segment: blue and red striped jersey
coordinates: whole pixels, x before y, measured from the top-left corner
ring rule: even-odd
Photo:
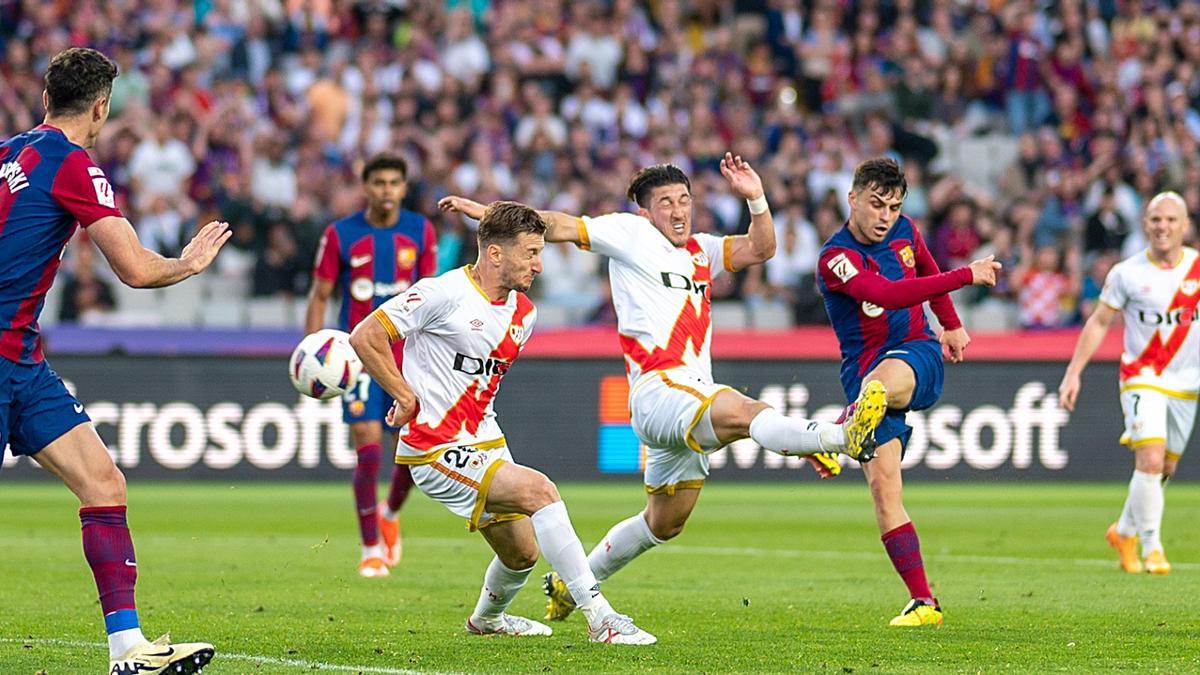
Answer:
[[[60,129],[47,125],[40,126],[0,143],[0,357],[23,364],[39,363],[44,358],[38,324],[46,293],[52,284],[66,246],[78,227],[86,227],[106,216],[123,216],[116,205],[112,189],[102,170],[94,164],[84,149],[70,141]]]
[[[834,330],[839,340],[842,357],[841,379],[844,383],[860,379],[881,354],[907,342],[935,339],[925,316],[922,298],[929,299],[936,314],[946,329],[957,329],[962,326],[946,293],[971,282],[970,270],[965,268],[944,274],[940,272],[921,235],[908,217],[901,215],[884,240],[877,244],[865,245],[855,239],[846,224],[833,235],[821,249],[818,267],[817,282]],[[907,280],[916,280],[919,276],[921,281],[909,281],[904,292],[888,289],[887,284]],[[864,299],[867,294],[875,301]]]
[[[314,271],[315,278],[333,282],[341,290],[342,298],[338,328],[348,332],[388,299],[406,290],[420,278],[435,275],[437,268],[436,235],[432,223],[421,214],[402,209],[396,223],[390,227],[381,228],[370,225],[362,211],[334,222],[326,228],[319,246]]]

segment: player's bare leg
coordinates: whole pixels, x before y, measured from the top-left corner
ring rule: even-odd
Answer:
[[[528,515],[536,541],[546,559],[561,578],[575,603],[588,620],[590,640],[612,644],[653,644],[657,638],[635,626],[629,617],[617,613],[602,594],[556,487],[546,476],[530,468],[506,462],[493,474],[484,508],[491,513]]]
[[[378,525],[384,551],[384,563],[390,567],[396,566],[402,558],[402,539],[400,530],[399,513],[413,485],[410,466],[401,464],[394,464],[387,498],[379,504],[378,511],[379,516]],[[398,443],[397,433],[389,433],[387,436],[390,448],[394,450]],[[387,457],[390,453],[384,450],[382,457]]]
[[[167,635],[148,643],[141,630],[134,598],[137,569],[136,558],[126,519],[126,486],[124,476],[114,463],[91,422],[78,425],[32,456],[40,465],[58,478],[79,498],[84,553],[97,585],[109,643],[110,673],[159,672],[170,667],[171,672],[194,673],[213,659],[214,647],[206,643],[190,643],[170,644]]]
[[[361,555],[358,570],[362,577],[384,577],[389,573],[385,558],[385,551],[380,539],[377,486],[382,454],[382,425],[377,421],[352,422],[349,426],[351,441],[356,449],[357,462],[353,474],[352,483],[355,500],[356,516],[359,524],[361,543]]]
[[[504,612],[518,592],[523,588],[538,559],[538,547],[531,521],[525,517],[518,520],[493,523],[479,530],[496,554],[489,565],[475,610],[466,622],[466,631],[480,635],[538,636],[553,634],[552,630],[544,624],[522,617],[510,615]]]
[[[891,620],[890,626],[916,626],[942,623],[942,612],[929,587],[920,551],[919,538],[902,502],[901,447],[900,439],[892,439],[878,447],[874,460],[862,466],[870,489],[882,541],[895,569],[906,585],[912,598],[900,614]],[[880,381],[885,387],[888,408],[903,409],[909,405],[916,386],[915,374],[909,364],[897,359],[885,359],[863,378],[864,386],[873,381]]]

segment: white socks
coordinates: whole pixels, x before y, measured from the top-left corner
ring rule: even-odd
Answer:
[[[513,570],[505,566],[498,557],[494,557],[487,569],[478,602],[471,618],[473,623],[479,628],[494,628],[499,621],[501,615],[516,595],[524,586],[534,567],[523,570]]]
[[[136,627],[108,634],[108,640],[110,659],[118,658],[124,655],[131,648],[148,642],[141,631],[140,627]]]
[[[664,542],[655,537],[649,528],[643,511],[613,526],[601,541],[588,556],[588,564],[597,581],[604,581],[644,552]]]
[[[382,543],[378,543],[370,546],[363,545],[361,548],[361,559],[364,560],[374,557],[382,558],[384,555],[384,548]]]
[[[1152,474],[1135,470],[1129,486],[1128,503],[1140,538],[1143,558],[1151,551],[1162,549],[1160,537],[1161,524],[1164,508],[1164,493],[1160,474]]]
[[[842,452],[845,447],[844,432],[841,425],[787,417],[772,408],[766,408],[756,415],[749,425],[750,437],[765,449],[784,455],[803,455],[821,452]]]
[[[590,569],[581,544],[573,528],[564,503],[559,501],[543,507],[531,515],[531,519],[542,554],[566,585],[578,608],[583,611],[590,625],[595,625],[614,610],[600,592],[597,580]]]
[[[379,508],[382,518],[388,520],[394,520],[398,519],[399,511],[392,511],[388,506],[386,500],[380,504]]]

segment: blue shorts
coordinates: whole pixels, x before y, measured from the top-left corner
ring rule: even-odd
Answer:
[[[886,359],[899,359],[909,365],[915,375],[915,386],[909,405],[903,409],[888,409],[875,434],[876,442],[880,445],[899,437],[903,454],[913,429],[905,423],[905,414],[910,410],[925,410],[935,405],[941,396],[944,380],[944,368],[941,344],[932,340],[921,340],[902,344],[879,355],[867,370],[868,373]],[[862,382],[860,378],[845,388],[848,400],[853,401],[857,398]]]
[[[397,429],[386,424],[386,416],[393,404],[394,400],[382,387],[373,381],[367,373],[363,372],[355,386],[345,392],[342,398],[343,408],[343,420],[348,424],[364,422],[379,422],[387,429],[392,430]]]
[[[67,389],[60,377],[43,361],[37,364],[20,364],[0,357],[0,452],[7,443],[13,455],[33,455],[78,425],[90,421],[81,403]]]

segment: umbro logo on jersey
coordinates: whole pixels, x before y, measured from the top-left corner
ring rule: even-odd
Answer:
[[[14,194],[19,191],[29,187],[28,179],[22,167],[15,161],[11,161],[0,166],[0,177],[6,181],[10,194]]]
[[[372,256],[368,254],[369,255],[355,256],[350,256],[349,263],[351,267],[358,267],[364,265],[368,263],[372,260]]]
[[[475,318],[477,319],[472,319],[469,323],[473,330],[477,330],[478,331],[483,329],[484,324],[482,320]]]

